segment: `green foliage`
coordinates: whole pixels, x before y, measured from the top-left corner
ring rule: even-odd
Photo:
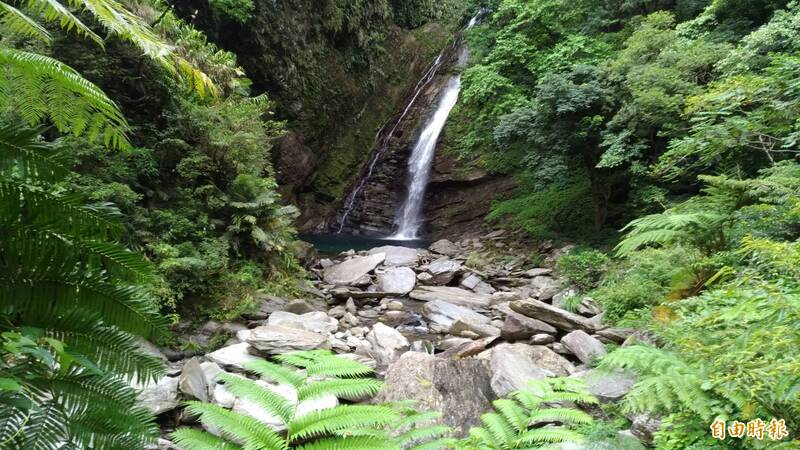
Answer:
[[[213,11],[231,18],[239,22],[245,22],[250,18],[254,11],[255,5],[252,0],[209,0],[209,6]]]
[[[60,163],[52,147],[39,138],[37,131],[6,123],[0,126],[0,276],[4,287],[0,292],[0,376],[10,388],[0,389],[0,440],[5,448],[30,448],[55,449],[70,441],[74,446],[137,449],[152,441],[159,432],[150,413],[136,405],[137,392],[128,382],[148,382],[163,374],[162,361],[143,352],[131,332],[151,337],[164,332],[164,322],[145,286],[154,278],[154,270],[142,256],[130,251],[119,243],[123,230],[116,209],[107,204],[87,204],[81,196],[56,189],[54,184],[70,173]]]
[[[212,404],[189,402],[187,408],[193,414],[198,415],[204,424],[221,430],[222,438],[187,428],[172,433],[176,443],[187,449],[206,449],[208,445],[233,449],[243,448],[276,449],[296,448],[301,449],[421,449],[449,445],[453,440],[441,437],[449,432],[449,428],[426,423],[437,418],[439,414],[419,413],[409,405],[340,405],[303,414],[298,412],[297,405],[264,385],[240,376],[224,374],[219,378],[234,395],[248,400],[281,420],[286,425],[286,433],[279,433],[252,418]],[[275,362],[261,360],[249,363],[245,368],[266,381],[286,384],[294,387],[299,402],[332,395],[344,399],[359,399],[371,397],[379,390],[381,383],[371,378],[372,369],[356,361],[338,357],[326,351],[315,350],[278,355]]]
[[[597,250],[591,249],[580,249],[571,252],[559,258],[557,262],[557,267],[560,274],[564,276],[572,283],[582,290],[588,290],[596,287],[608,267],[610,260],[607,255]]]
[[[585,405],[598,403],[596,399],[588,392],[586,386],[581,380],[572,378],[554,378],[531,381],[528,388],[510,394],[510,398],[495,400],[493,404],[495,411],[481,415],[483,426],[471,428],[468,437],[458,443],[456,449],[532,449],[547,448],[552,445],[564,442],[579,442],[583,440],[582,435],[574,429],[579,426],[592,423],[592,417],[575,407],[575,403]]]

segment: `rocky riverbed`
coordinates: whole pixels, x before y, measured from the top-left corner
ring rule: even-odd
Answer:
[[[583,377],[591,390],[602,402],[617,401],[628,392],[636,379],[625,373],[600,373],[590,368],[593,360],[606,354],[608,345],[627,345],[645,336],[631,329],[608,328],[602,324],[602,312],[598,305],[553,272],[553,262],[571,249],[546,247],[538,265],[506,247],[502,230],[456,243],[442,239],[424,249],[384,246],[360,252],[350,251],[311,262],[310,272],[315,280],[303,299],[265,298],[258,309],[234,323],[207,322],[191,339],[203,342],[228,337],[224,344],[212,352],[190,356],[187,352],[151,350],[171,361],[169,374],[157,383],[144,386],[141,402],[159,415],[165,432],[194,419],[182,413],[181,402],[186,399],[207,400],[249,415],[269,425],[276,419],[232,394],[214,379],[221,371],[243,374],[243,363],[295,350],[325,349],[370,364],[386,382],[374,402],[414,399],[421,409],[441,410],[444,422],[463,434],[479,421],[479,415],[490,409],[490,401],[526,386],[527,380],[558,376]],[[629,434],[647,443],[657,422],[648,417],[631,417],[633,426]],[[335,404],[336,399],[314,400],[302,408],[310,411]],[[296,393],[277,385],[275,390],[296,401]],[[568,303],[577,304],[572,313],[564,308],[569,298],[579,296]],[[160,441],[159,448],[173,448],[167,440]],[[495,256],[486,257],[490,248]]]

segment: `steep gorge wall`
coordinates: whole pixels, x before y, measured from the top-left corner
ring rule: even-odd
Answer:
[[[276,117],[287,121],[287,134],[274,146],[273,157],[283,195],[301,208],[300,229],[310,229],[326,225],[324,218],[332,217],[371,154],[376,132],[403,104],[405,96],[438,53],[452,37],[456,24],[454,19],[440,23],[430,23],[414,29],[403,28],[394,22],[391,4],[378,0],[350,1],[345,9],[337,0],[256,0],[252,17],[243,24],[221,17],[189,0],[178,0],[174,5],[180,14],[208,33],[211,39],[222,47],[234,52],[252,80],[254,92],[267,92],[275,104]]]

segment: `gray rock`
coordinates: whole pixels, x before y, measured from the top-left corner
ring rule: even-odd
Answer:
[[[636,382],[636,377],[632,374],[621,371],[608,372],[604,371],[592,370],[586,376],[586,381],[590,392],[594,395],[602,402],[611,402],[619,400],[628,393]]]
[[[581,330],[576,330],[567,334],[561,339],[561,343],[565,345],[580,361],[587,364],[595,359],[606,355],[607,353],[604,345],[598,340]]]
[[[478,323],[471,321],[456,320],[450,328],[449,333],[459,336],[466,336],[466,332],[470,332],[480,337],[498,336],[502,333],[500,329],[490,324]]]
[[[507,395],[511,392],[525,388],[530,380],[540,379],[548,377],[569,375],[568,369],[573,366],[562,357],[542,346],[532,346],[525,344],[510,344],[504,343],[491,348],[489,357],[492,374],[491,383],[492,388],[496,395],[500,397]]]
[[[282,326],[274,325],[267,325],[254,328],[247,340],[247,343],[260,352],[270,355],[276,355],[292,351],[309,350],[328,347],[326,336],[321,334],[304,330]]]
[[[557,334],[557,329],[551,325],[536,319],[528,317],[515,311],[510,308],[509,303],[506,303],[495,306],[494,308],[506,316],[502,329],[502,335],[505,340],[525,340],[536,334],[546,333],[549,334]]]
[[[380,367],[385,367],[395,360],[410,347],[409,341],[398,331],[381,323],[376,323],[366,337],[371,346],[371,355]]]
[[[351,297],[349,298],[348,298],[344,306],[346,311],[352,314],[356,314],[357,312],[357,307],[353,298]]]
[[[447,333],[455,322],[459,320],[463,322],[486,325],[489,325],[491,321],[488,317],[482,315],[470,309],[439,300],[435,300],[424,304],[422,310],[423,316],[432,322],[432,328],[440,332]]]
[[[270,326],[279,326],[298,329],[318,333],[330,333],[335,332],[338,327],[338,323],[336,319],[330,317],[324,312],[319,311],[306,313],[301,315],[283,311],[276,311],[269,316],[267,323]]]
[[[654,433],[659,430],[661,423],[660,419],[647,413],[629,415],[628,418],[632,421],[630,432],[642,442],[648,445],[652,445],[653,441]]]
[[[429,246],[429,250],[432,252],[448,256],[454,256],[458,254],[460,250],[454,243],[446,239],[442,239],[435,242]]]
[[[340,305],[338,305],[328,310],[328,315],[331,317],[338,318],[336,319],[343,317],[346,312],[347,312],[344,306]]]
[[[607,329],[598,330],[596,334],[600,337],[597,338],[601,340],[605,339],[607,343],[611,343],[622,344],[628,337],[632,335],[635,331],[634,329],[610,328],[605,328]]]
[[[398,246],[383,246],[368,250],[370,255],[385,253],[385,258],[384,265],[389,266],[415,266],[418,264],[419,254],[417,249]]]
[[[459,262],[446,257],[442,257],[426,265],[425,269],[432,275],[432,279],[428,281],[429,284],[436,285],[447,285],[458,274],[463,270],[463,265]]]
[[[548,334],[534,334],[530,339],[529,343],[533,345],[542,345],[549,344],[555,342],[555,336]]]
[[[385,260],[386,253],[377,253],[377,254],[353,258],[325,269],[323,273],[323,278],[326,283],[333,284],[339,286],[345,286],[354,283],[372,271]]]
[[[538,300],[529,299],[527,300],[515,301],[510,303],[511,309],[523,315],[543,321],[565,331],[583,330],[593,332],[596,326],[588,319],[582,316],[571,313]]]
[[[246,363],[262,359],[253,355],[248,352],[249,345],[245,342],[221,348],[213,352],[206,355],[206,358],[224,368],[229,368],[238,371],[243,371]]]
[[[433,277],[434,276],[427,272],[423,272],[418,274],[417,275],[417,280],[422,284],[427,285],[431,284]]]
[[[473,358],[461,359],[445,359],[418,352],[407,352],[391,365],[386,373],[385,384],[377,396],[373,399],[373,403],[382,403],[409,400],[416,400],[415,407],[421,410],[441,411],[443,415],[440,420],[445,424],[456,429],[458,435],[465,435],[471,426],[480,424],[479,414],[490,409],[494,395],[491,388],[489,365],[487,361]]]
[[[577,296],[579,292],[576,287],[570,287],[561,291],[560,291],[552,297],[552,305],[558,307],[562,309],[566,309],[565,304],[570,298]]]
[[[214,383],[216,383],[216,377],[223,371],[217,363],[210,361],[205,361],[200,363],[200,367],[206,380],[209,385],[213,386]],[[209,394],[213,393],[213,388],[209,386]]]
[[[407,267],[392,267],[377,275],[378,289],[383,292],[387,292],[397,295],[405,295],[411,292],[416,285],[416,275],[414,271]]]
[[[419,286],[410,293],[411,299],[428,302],[437,300],[459,305],[473,307],[488,307],[490,303],[490,296],[471,292],[460,288],[443,286]]]
[[[303,314],[313,312],[319,309],[315,307],[312,304],[305,300],[300,299],[296,299],[289,302],[286,307],[285,311],[296,314]]]
[[[514,301],[521,300],[522,298],[519,292],[515,291],[498,291],[492,294],[491,293],[490,304],[493,305],[497,305]]]
[[[326,269],[336,264],[331,259],[327,258],[324,258],[319,260],[319,265],[324,269]]]
[[[552,277],[546,276],[536,276],[531,280],[530,284],[534,291],[534,296],[539,300],[544,301],[552,299],[561,289],[561,283]]]
[[[190,398],[199,400],[205,402],[209,401],[209,393],[208,382],[205,375],[198,358],[194,357],[186,361],[181,372],[178,383],[178,387],[181,393]]]
[[[135,385],[134,387],[140,388],[141,391],[138,397],[138,404],[149,410],[152,414],[157,415],[170,411],[178,407],[180,403],[178,399],[178,387],[179,381],[177,377],[163,377],[154,383],[150,382],[142,386]]]
[[[473,290],[478,284],[482,282],[482,279],[477,275],[473,273],[469,273],[464,276],[460,281],[459,285],[463,288]]]
[[[548,268],[532,268],[534,269],[527,270],[524,274],[525,276],[530,278],[534,278],[538,276],[548,275],[552,273],[552,269]]]

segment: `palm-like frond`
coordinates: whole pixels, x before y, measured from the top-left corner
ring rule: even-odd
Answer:
[[[487,413],[481,416],[482,427],[473,427],[469,433],[469,438],[460,444],[469,448],[505,449],[518,449],[539,448],[547,444],[575,441],[580,441],[582,436],[572,428],[577,426],[592,423],[592,418],[588,414],[573,407],[565,407],[549,406],[556,404],[597,403],[597,399],[588,393],[585,383],[581,380],[569,378],[555,378],[532,381],[527,389],[515,392],[507,399],[500,399],[493,402],[495,412]],[[548,425],[555,423],[559,426]]]
[[[328,395],[333,395],[339,398],[343,398],[354,399],[374,396],[379,390],[382,385],[380,381],[372,379],[360,379],[338,379],[324,380],[302,386],[298,391],[298,399],[302,401],[317,398]]]
[[[116,105],[96,86],[81,76],[72,68],[52,58],[42,55],[0,46],[0,104],[11,106],[20,117],[32,126],[40,124],[45,118],[50,119],[59,131],[80,136],[85,135],[91,140],[100,140],[106,145],[116,148],[125,148],[129,146],[126,135],[128,124]]]
[[[246,448],[270,450],[280,450],[286,448],[285,440],[267,426],[257,420],[245,415],[239,414],[213,404],[192,401],[187,403],[187,410],[191,413],[200,417],[202,422],[213,424],[219,428],[224,436],[243,443]]]
[[[234,444],[212,434],[203,432],[199,430],[188,428],[182,428],[172,433],[172,437],[178,446],[186,450],[243,450],[240,446]]]
[[[263,378],[275,382],[288,384],[298,388],[302,386],[306,380],[305,376],[294,369],[267,361],[263,360],[249,362],[245,367],[248,370],[256,373]]]
[[[313,351],[293,352],[276,356],[275,360],[298,367],[306,369],[309,376],[332,377],[358,377],[371,375],[374,372],[371,368],[357,361],[338,357],[329,351],[323,350],[311,350]]]
[[[727,216],[719,212],[710,211],[704,212],[691,211],[687,212],[667,212],[660,214],[648,215],[630,222],[622,231],[628,231],[627,235],[615,248],[617,256],[625,256],[642,247],[652,245],[663,245],[705,237],[719,226]]]
[[[314,411],[293,420],[288,427],[288,439],[292,441],[327,435],[339,430],[357,427],[372,427],[389,425],[400,417],[398,413],[389,407],[373,405],[341,405],[335,408]]]
[[[390,440],[375,437],[359,436],[354,437],[334,438],[329,438],[319,439],[313,442],[296,447],[297,450],[374,450],[379,449],[384,450],[399,450],[400,448]]]
[[[284,423],[288,423],[292,418],[294,414],[294,406],[282,396],[248,379],[227,374],[221,374],[217,379],[224,382],[226,386],[234,395],[245,398],[271,414],[280,418]]]
[[[49,32],[43,27],[18,9],[4,2],[0,2],[0,26],[5,29],[8,34],[21,36],[38,39],[44,42],[49,42],[51,38]]]

